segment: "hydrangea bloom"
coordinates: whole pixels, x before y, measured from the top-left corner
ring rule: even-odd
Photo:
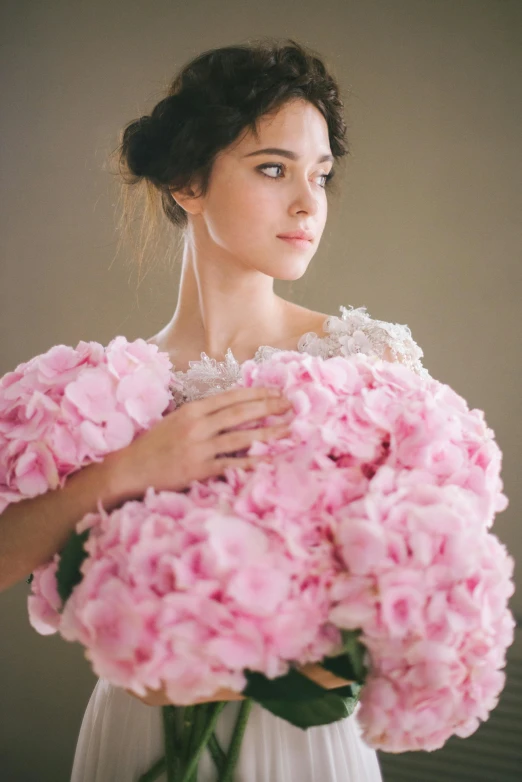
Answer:
[[[123,336],[117,336],[105,349],[100,343],[80,341],[75,348],[64,345],[58,345],[20,365],[0,379],[0,514],[9,503],[40,494],[63,485],[67,476],[84,465],[101,460],[108,453],[128,445],[136,435],[159,420],[171,401],[170,381],[172,365],[167,355],[141,339],[129,343]]]
[[[360,629],[369,672],[361,694],[359,717],[367,744],[386,751],[440,748],[450,735],[469,736],[495,705],[504,683],[505,650],[513,640],[514,620],[506,605],[513,590],[511,557],[490,530],[495,514],[508,506],[500,476],[501,452],[480,410],[469,410],[465,400],[443,383],[417,375],[406,367],[363,355],[327,359],[283,350],[262,363],[243,363],[239,385],[279,387],[294,405],[287,415],[291,432],[286,438],[252,444],[248,453],[272,456],[251,472],[229,468],[224,478],[192,483],[184,492],[156,492],[150,487],[142,501],[130,501],[108,514],[102,507],[79,522],[77,532],[89,530],[81,580],[62,609],[52,588],[54,561],[35,583],[32,623],[82,643],[96,673],[141,695],[164,684],[173,702],[184,703],[212,694],[219,687],[243,688],[245,668],[276,678],[294,663],[317,662],[340,651],[341,630]],[[256,425],[271,424],[271,415]]]

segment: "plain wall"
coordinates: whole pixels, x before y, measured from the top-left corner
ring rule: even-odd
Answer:
[[[520,463],[521,417],[521,236],[522,4],[517,0],[324,0],[320,2],[184,2],[121,0],[77,2],[10,0],[1,7],[1,145],[0,284],[1,374],[57,343],[75,344],[81,339],[107,342],[117,334],[150,337],[169,319],[175,306],[178,262],[173,258],[171,271],[153,268],[138,289],[126,257],[116,254],[115,202],[119,194],[105,164],[124,124],[150,110],[180,66],[203,50],[264,35],[292,36],[323,53],[334,70],[344,91],[352,155],[345,168],[342,195],[334,201],[321,246],[304,278],[293,284],[276,283],[277,292],[315,310],[339,314],[339,305],[366,306],[373,318],[408,324],[425,354],[424,362],[434,377],[449,384],[474,407],[482,408],[504,454],[503,480],[511,504],[497,519],[496,532],[516,558],[522,553]],[[79,646],[33,632],[27,620],[28,585],[23,581],[0,595],[0,779],[12,782],[67,782],[81,719],[95,680]],[[522,596],[516,593],[510,606],[522,616]]]

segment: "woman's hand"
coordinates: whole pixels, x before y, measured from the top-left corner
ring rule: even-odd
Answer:
[[[333,689],[354,683],[352,681],[340,678],[318,664],[309,663],[297,669],[303,674],[319,685],[327,689]]]
[[[301,673],[309,678],[313,681],[326,689],[332,689],[350,684],[353,682],[336,676],[320,665],[310,663],[298,668]],[[147,696],[139,696],[129,690],[125,691],[147,705],[154,706],[174,705],[167,696],[165,688],[158,690],[148,690]],[[241,694],[225,688],[216,691],[212,697],[197,699],[190,705],[219,701],[235,701],[242,700],[246,697]]]
[[[291,402],[276,390],[263,387],[233,389],[188,403],[170,412],[126,447],[117,452],[117,471],[120,494],[127,499],[141,498],[148,487],[153,486],[158,491],[164,490],[177,491],[184,489],[193,481],[224,474],[225,468],[232,467],[252,469],[265,456],[237,457],[225,455],[249,448],[253,441],[284,437],[289,431],[287,417],[270,426],[227,431],[242,424],[272,415],[281,415],[292,407]]]
[[[177,705],[172,703],[166,693],[165,687],[159,690],[147,690],[147,696],[139,696],[126,688],[127,693],[133,696],[147,705],[152,706]],[[221,688],[211,697],[196,699],[190,705],[220,701],[233,701],[244,700],[246,697],[241,694],[225,688]]]

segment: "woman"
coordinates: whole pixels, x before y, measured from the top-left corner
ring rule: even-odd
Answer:
[[[141,497],[148,485],[177,491],[193,480],[221,474],[231,461],[250,470],[261,457],[229,458],[225,455],[248,447],[255,439],[284,436],[284,426],[226,431],[233,427],[288,408],[288,401],[270,397],[264,389],[229,389],[239,374],[240,364],[251,357],[260,362],[276,350],[293,349],[325,357],[362,351],[403,362],[422,375],[421,351],[406,326],[373,320],[362,307],[351,311],[341,306],[342,317],[308,310],[274,294],[273,279],[297,280],[304,274],[319,245],[327,217],[327,195],[335,164],[348,152],[338,86],[320,58],[292,40],[227,47],[203,53],[184,67],[150,115],[141,118],[126,127],[118,154],[127,187],[144,188],[153,207],[155,198],[167,220],[179,229],[183,239],[182,272],[176,306],[171,320],[148,341],[169,353],[174,366],[179,407],[131,445],[71,476],[63,490],[12,505],[1,515],[0,531],[11,553],[10,571],[3,574],[4,587],[51,557],[62,546],[76,521],[101,499],[108,510],[127,499]],[[244,782],[379,782],[381,778],[377,754],[362,741],[356,714],[340,722],[301,731],[254,704],[247,726],[235,778]],[[142,699],[99,679],[86,709],[77,745],[71,782],[136,781],[163,753],[163,732],[160,706],[168,701],[161,690]],[[230,700],[219,720],[216,733],[226,745],[242,696],[222,689],[211,700]],[[303,672],[328,688],[344,684],[319,666],[306,666]],[[212,763],[205,753],[200,764],[200,782],[215,779]],[[30,538],[32,550],[20,542]]]

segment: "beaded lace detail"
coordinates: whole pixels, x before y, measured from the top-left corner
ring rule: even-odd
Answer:
[[[341,316],[329,315],[323,323],[324,337],[314,332],[307,332],[300,337],[296,350],[326,359],[333,356],[348,356],[361,352],[390,361],[399,361],[423,377],[430,378],[429,372],[420,362],[424,352],[413,339],[408,326],[372,319],[364,306],[357,308],[340,305]],[[205,352],[201,352],[201,360],[189,361],[189,370],[173,370],[173,401],[177,405],[229,389],[239,378],[241,365],[228,347],[223,362],[210,358]],[[282,349],[262,344],[252,359],[260,363]]]

